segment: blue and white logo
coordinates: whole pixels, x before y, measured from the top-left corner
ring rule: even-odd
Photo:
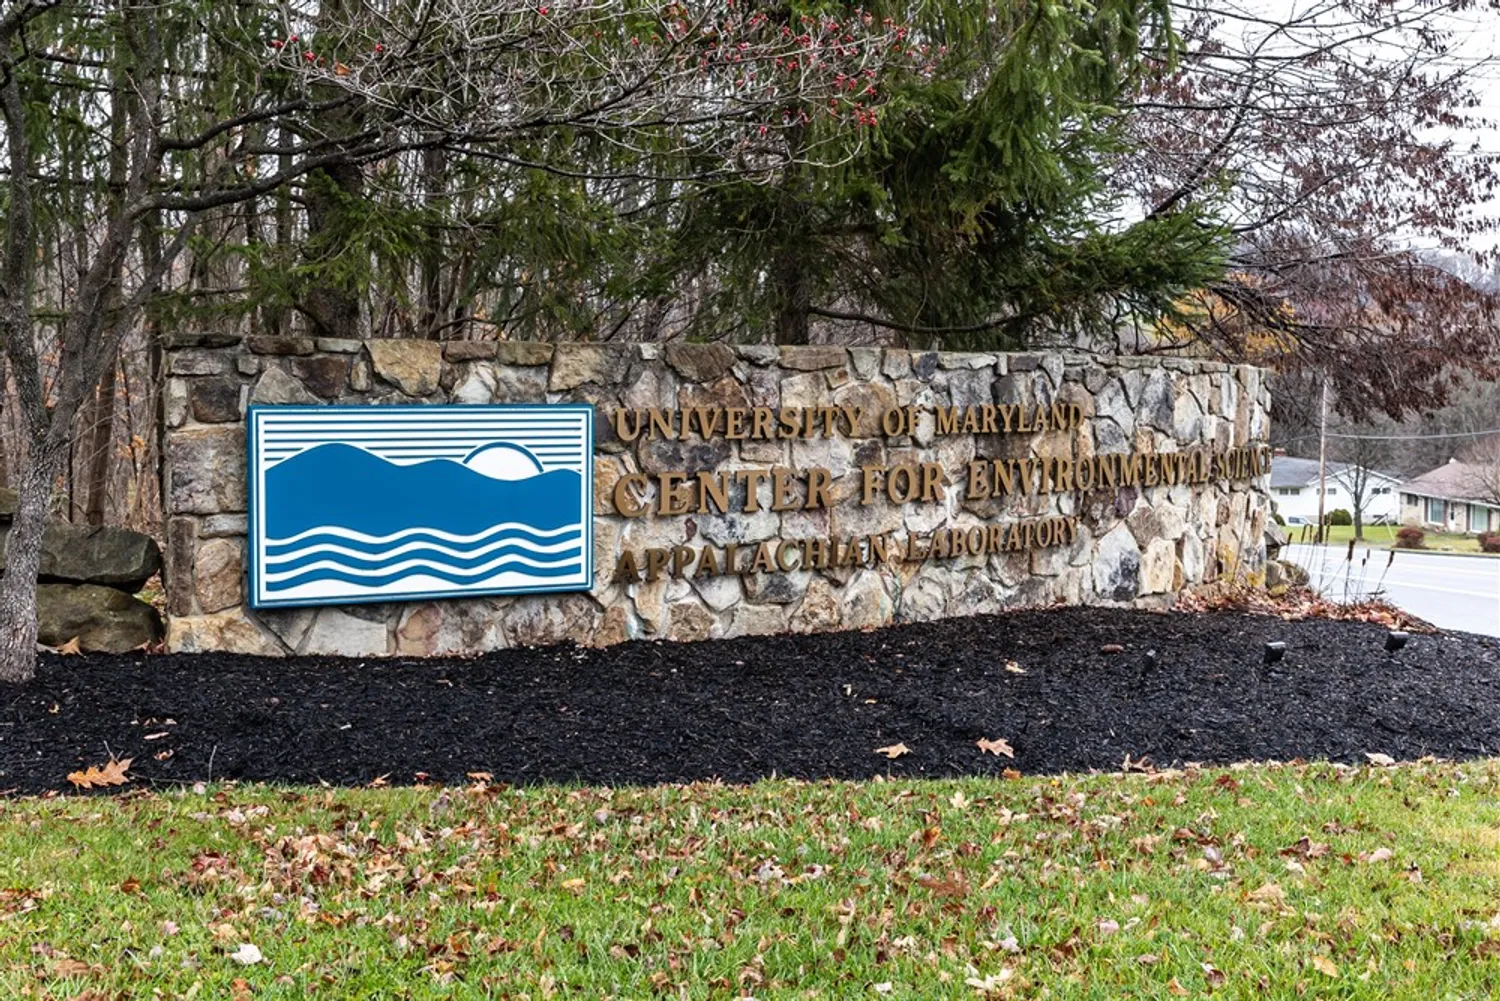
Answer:
[[[251,407],[249,421],[252,606],[272,607],[588,589],[592,583],[592,407],[586,405],[482,406],[423,406]]]

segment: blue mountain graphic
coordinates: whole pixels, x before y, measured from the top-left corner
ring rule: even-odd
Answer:
[[[313,528],[335,527],[378,536],[420,527],[462,535],[474,535],[506,522],[519,522],[543,532],[580,523],[582,477],[570,470],[554,470],[522,480],[495,480],[452,460],[439,459],[401,466],[344,443],[312,447],[271,467],[266,473],[266,532],[270,539],[285,539]]]

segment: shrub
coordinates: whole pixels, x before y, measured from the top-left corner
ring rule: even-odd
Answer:
[[[1405,526],[1397,531],[1395,545],[1400,548],[1417,549],[1424,548],[1425,534],[1422,529],[1412,526]]]
[[[1486,553],[1500,553],[1500,532],[1495,533],[1481,533],[1478,538],[1481,550]]]
[[[1351,513],[1346,509],[1340,508],[1336,508],[1326,514],[1325,519],[1325,524],[1331,526],[1349,526],[1353,524],[1353,518]]]

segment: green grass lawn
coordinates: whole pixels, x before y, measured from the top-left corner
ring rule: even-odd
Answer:
[[[1052,998],[1481,999],[1500,993],[1500,762],[1346,769],[1317,765],[1043,779],[667,787],[647,789],[322,789],[230,788],[118,798],[24,799],[0,803],[0,996],[7,998],[708,998]]]
[[[1480,552],[1478,541],[1475,536],[1455,535],[1430,531],[1426,533],[1424,546],[1433,551]],[[1362,545],[1367,544],[1372,547],[1390,547],[1394,545],[1400,525],[1366,525],[1364,529],[1364,537]],[[1353,526],[1328,526],[1325,531],[1326,540],[1333,545],[1346,545],[1354,536]],[[1316,526],[1285,526],[1292,543],[1303,542],[1305,527],[1307,540],[1312,541]]]

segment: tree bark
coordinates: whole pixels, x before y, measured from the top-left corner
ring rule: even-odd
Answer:
[[[777,308],[776,341],[777,345],[807,345],[810,341],[810,327],[811,289],[807,271],[798,248],[789,243],[778,251],[772,276],[775,283]]]
[[[66,449],[52,449],[40,454],[32,453],[18,482],[18,507],[6,540],[6,572],[0,578],[0,681],[14,683],[30,681],[35,669],[37,629],[37,583],[44,533],[49,521],[52,488],[66,454]]]
[[[97,388],[88,423],[88,443],[86,447],[88,470],[86,479],[87,489],[85,517],[89,525],[105,525],[111,461],[116,397],[117,364],[108,364]]]

